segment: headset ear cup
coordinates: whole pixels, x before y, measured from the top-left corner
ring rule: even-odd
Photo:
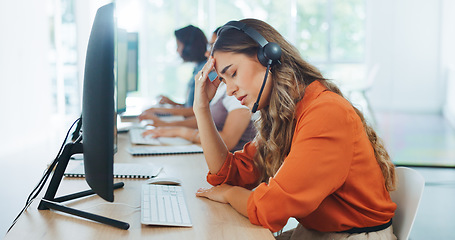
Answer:
[[[258,59],[260,63],[264,66],[268,65],[269,60],[272,60],[272,65],[273,65],[280,62],[279,61],[281,57],[282,52],[281,48],[278,44],[273,42],[268,42],[264,47],[260,47],[258,50]]]
[[[259,47],[257,55],[257,57],[259,61],[262,65],[266,67],[268,65],[268,61],[269,59],[265,56],[264,49],[265,48]]]
[[[269,42],[264,48],[264,56],[269,59],[270,59],[275,63],[279,61],[281,57],[282,52],[281,48],[277,43],[273,42]]]

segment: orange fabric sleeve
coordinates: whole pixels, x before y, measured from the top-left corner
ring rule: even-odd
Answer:
[[[250,142],[245,145],[243,151],[237,151],[234,153],[229,153],[221,169],[216,174],[208,173],[207,178],[208,183],[215,186],[216,185],[224,184],[224,183],[236,186],[241,186],[250,190],[257,186],[258,179],[259,177],[259,173],[255,167],[253,159],[256,152],[256,148],[254,143]]]

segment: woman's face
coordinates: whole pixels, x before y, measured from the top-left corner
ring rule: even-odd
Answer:
[[[252,109],[256,101],[262,84],[264,79],[266,67],[262,66],[256,58],[249,57],[243,54],[228,52],[215,52],[213,56],[215,60],[215,68],[218,75],[219,79],[225,83],[227,87],[227,93],[229,96],[233,95],[244,105],[251,109]],[[268,105],[272,86],[270,74],[269,75],[260,100],[258,110]]]

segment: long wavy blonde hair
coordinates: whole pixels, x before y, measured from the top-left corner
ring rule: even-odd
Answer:
[[[269,105],[260,110],[260,118],[255,122],[258,130],[255,140],[257,150],[255,163],[262,173],[259,181],[267,181],[269,177],[275,175],[285,158],[289,153],[295,127],[295,111],[296,105],[303,97],[307,85],[314,81],[319,81],[331,91],[344,98],[343,94],[335,84],[324,78],[318,69],[304,61],[297,49],[285,40],[273,27],[262,21],[254,19],[245,19],[240,21],[257,31],[269,42],[274,42],[281,46],[282,54],[279,65],[272,66],[271,70],[272,82],[272,89]],[[212,54],[217,51],[241,53],[256,59],[259,45],[244,33],[235,29],[227,29],[220,32],[212,50]],[[381,140],[373,129],[366,121],[361,111],[352,106],[361,120],[373,148],[375,156],[384,177],[387,191],[395,190],[396,175],[394,166]]]

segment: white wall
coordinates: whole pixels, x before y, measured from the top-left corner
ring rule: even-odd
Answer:
[[[46,166],[42,159],[37,161],[37,156],[46,149],[42,144],[46,135],[48,134],[51,108],[50,77],[48,66],[48,35],[48,17],[44,1],[18,0],[16,1],[0,1],[0,27],[1,31],[0,46],[0,182],[8,186],[2,188],[2,197],[0,201],[2,208],[0,216],[0,236],[3,236],[25,202],[27,195],[38,181],[39,177]],[[53,152],[48,150],[50,156],[58,150],[56,145]],[[44,156],[43,159],[50,161],[50,157]]]
[[[441,71],[441,0],[432,1],[424,0],[402,0],[398,1],[390,0],[378,1],[367,1],[367,23],[368,53],[367,64],[379,63],[381,67],[372,90],[369,95],[374,109],[389,111],[424,112],[440,113],[445,99],[443,75]]]
[[[17,146],[28,139],[37,139],[35,129],[43,129],[49,121],[51,109],[50,78],[48,66],[49,59],[48,20],[46,5],[41,1],[17,0],[19,1],[0,1],[0,27],[1,31],[0,48],[0,134],[0,158],[2,153],[14,151]]]
[[[455,65],[451,65],[453,66],[448,67],[446,73],[447,86],[446,89],[446,100],[444,106],[443,113],[446,118],[455,129]]]
[[[441,44],[442,48],[441,63],[441,69],[443,72],[444,79],[446,80],[446,97],[444,105],[444,115],[455,128],[455,43],[455,13],[455,1],[451,0],[443,0],[442,9],[442,40]]]

